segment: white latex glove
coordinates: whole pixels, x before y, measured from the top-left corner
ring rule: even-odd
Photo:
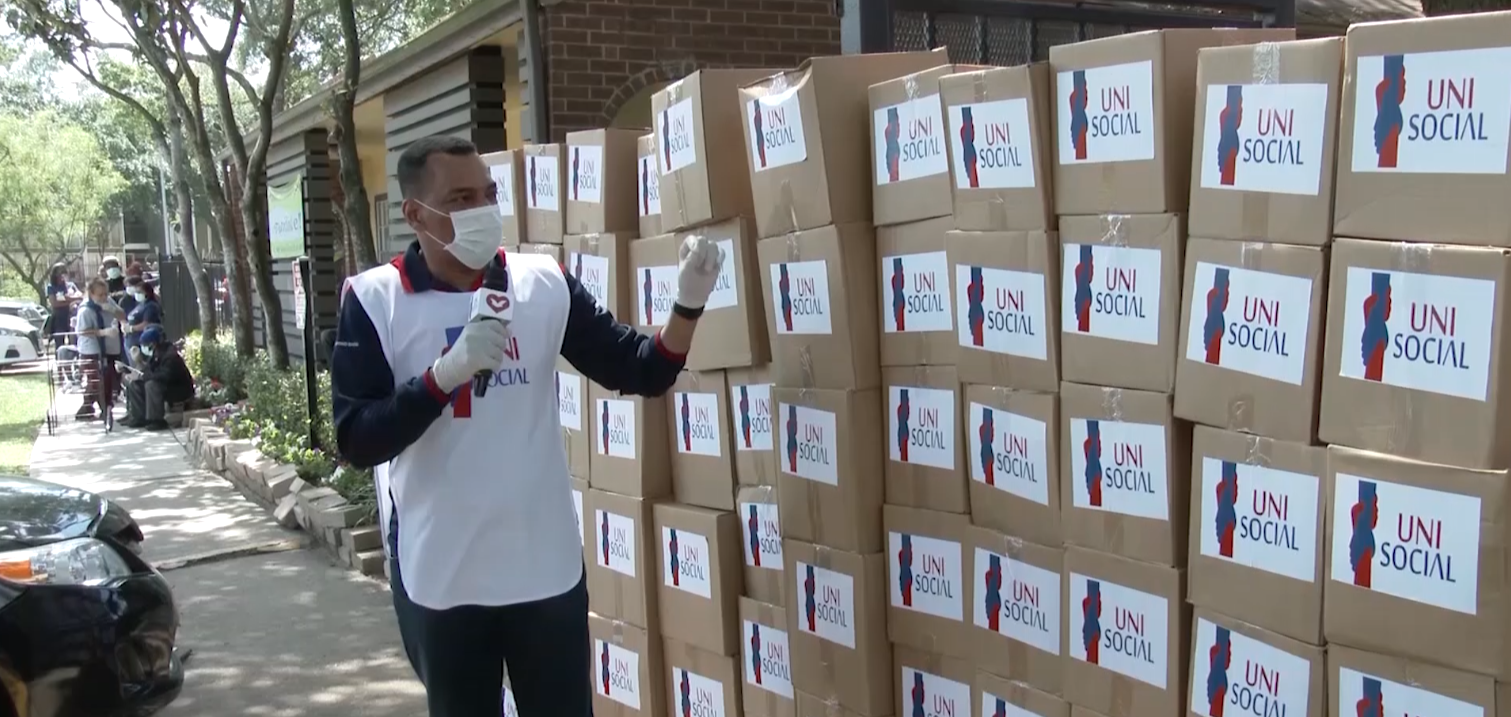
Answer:
[[[486,319],[467,323],[453,346],[432,365],[432,373],[438,387],[448,393],[469,382],[476,373],[484,370],[495,371],[503,364],[505,348],[510,334],[506,323],[498,320]]]
[[[106,337],[117,336],[120,332],[120,325],[115,323],[110,323],[110,324],[101,329],[101,336]]]
[[[133,364],[142,362],[142,352],[138,346],[132,346],[129,350],[130,357]]]
[[[715,285],[725,260],[722,249],[714,242],[701,235],[693,235],[685,238],[679,250],[678,292],[675,303],[690,309],[703,308]]]

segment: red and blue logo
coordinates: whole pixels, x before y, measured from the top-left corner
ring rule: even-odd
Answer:
[[[1221,477],[1216,488],[1216,512],[1214,520],[1220,555],[1231,559],[1234,554],[1234,539],[1237,523],[1238,475],[1236,463],[1224,460],[1221,464]],[[1220,717],[1219,714],[1210,717]]]
[[[609,456],[610,434],[610,414],[609,405],[606,400],[602,405],[602,409],[600,422],[601,430],[601,439],[604,454]]]
[[[691,692],[689,672],[683,668],[679,683],[680,707],[680,714],[684,717],[691,717]]]
[[[1001,698],[995,698],[995,705],[991,717],[1007,717],[1007,704],[1005,700]]]
[[[787,440],[786,451],[789,464],[789,472],[796,474],[798,457],[798,423],[796,413],[796,406],[788,405],[788,418],[786,422],[786,430]]]
[[[1082,600],[1081,608],[1083,616],[1082,639],[1087,661],[1091,664],[1099,664],[1099,651],[1101,636],[1101,630],[1100,619],[1102,611],[1102,600],[1099,580],[1087,579],[1086,584],[1086,595]]]
[[[984,271],[982,267],[976,266],[969,267],[970,279],[966,289],[967,307],[967,317],[972,345],[978,347],[984,346]]]
[[[892,107],[887,110],[887,122],[884,129],[885,149],[885,160],[889,182],[899,182],[900,166],[900,130],[901,132],[899,113],[897,107]]]
[[[763,684],[763,678],[761,654],[761,647],[760,624],[751,622],[751,626],[750,649],[751,647],[750,659],[753,675],[754,683],[758,685]]]
[[[536,179],[536,164],[538,160],[532,157],[531,161],[528,164],[530,195],[530,203],[533,207],[538,205],[538,195]]]
[[[1209,650],[1209,670],[1207,680],[1208,717],[1223,717],[1227,691],[1230,685],[1228,673],[1232,658],[1231,634],[1229,629],[1215,625],[1216,631],[1215,642]]]
[[[1372,277],[1371,294],[1365,298],[1363,306],[1364,318],[1364,325],[1361,336],[1361,358],[1364,368],[1364,379],[1372,381],[1382,381],[1386,350],[1391,337],[1388,323],[1392,310],[1392,291],[1390,274],[1385,272],[1373,272]]]
[[[1002,601],[1001,593],[1003,574],[1000,555],[991,554],[988,559],[988,566],[984,576],[985,589],[984,604],[988,627],[991,631],[995,632],[999,629]]]
[[[791,299],[791,287],[787,263],[778,264],[779,275],[778,288],[781,310],[781,314],[785,330],[789,332],[793,331],[793,307]]]
[[[1103,506],[1102,485],[1103,472],[1102,461],[1102,445],[1100,431],[1100,420],[1086,420],[1086,427],[1087,436],[1083,443],[1082,451],[1085,459],[1084,480],[1088,495],[1089,506],[1098,507]]]
[[[1362,677],[1362,696],[1356,703],[1356,717],[1386,717],[1383,705],[1383,685],[1378,678]]]
[[[913,556],[912,537],[907,534],[900,534],[900,548],[897,555],[899,569],[898,574],[898,583],[903,606],[911,607],[913,603]]]
[[[764,113],[758,103],[753,114],[753,129],[756,146],[757,160],[760,168],[767,168],[766,140],[763,129],[763,117]]]
[[[811,565],[807,565],[805,578],[803,583],[804,591],[804,612],[809,632],[816,632],[816,600],[815,595],[816,591],[815,568]]]
[[[583,272],[583,252],[579,252],[575,254],[573,261],[574,261],[573,274],[575,279],[581,280]]]
[[[898,390],[900,395],[896,414],[898,425],[896,437],[900,460],[904,462],[908,462],[909,432],[909,425],[911,416],[910,395],[909,389],[903,388]]]
[[[607,696],[611,694],[611,680],[610,653],[609,642],[602,642],[602,648],[600,654],[600,676],[603,692],[603,694]]]
[[[913,685],[910,692],[911,702],[911,713],[912,717],[926,717],[924,705],[926,698],[926,692],[923,673],[915,671],[914,676]]]
[[[1375,531],[1379,515],[1379,502],[1376,482],[1361,480],[1358,483],[1358,493],[1356,501],[1351,508],[1350,515],[1352,523],[1349,550],[1350,565],[1353,572],[1353,585],[1371,589],[1373,560],[1377,546]]]
[[[750,410],[748,391],[748,387],[743,385],[739,387],[739,396],[738,407],[742,434],[745,446],[748,448],[752,447],[752,424],[750,414]]]
[[[1070,140],[1074,149],[1075,160],[1086,160],[1088,155],[1088,147],[1089,119],[1087,113],[1089,98],[1086,74],[1085,70],[1075,70],[1072,75],[1073,88],[1068,99],[1070,117],[1071,117]]]
[[[603,562],[606,565],[610,563],[610,531],[609,520],[607,511],[602,511],[600,523],[601,546],[600,546]]]
[[[1213,284],[1206,296],[1206,317],[1203,327],[1203,339],[1205,351],[1205,362],[1212,365],[1220,365],[1222,344],[1226,326],[1225,310],[1230,299],[1230,270],[1226,268],[1214,268]]]
[[[572,147],[571,172],[572,200],[575,201],[579,199],[579,185],[580,175],[579,171],[580,147]]]
[[[663,166],[670,169],[670,158],[671,154],[670,141],[671,134],[670,132],[669,109],[664,109],[661,113],[661,127],[663,162]],[[647,207],[648,205],[648,192],[647,194]]]
[[[1216,158],[1220,175],[1220,185],[1225,186],[1233,186],[1236,180],[1237,159],[1241,148],[1239,132],[1243,116],[1243,86],[1230,84],[1227,88],[1226,103],[1219,115],[1219,139]]]
[[[1402,108],[1406,95],[1406,70],[1404,64],[1404,55],[1384,55],[1383,59],[1383,77],[1375,88],[1377,112],[1373,129],[1378,168],[1397,168],[1399,142],[1404,126],[1404,116]]]
[[[978,428],[978,435],[981,446],[979,457],[985,484],[989,486],[995,486],[994,418],[992,409],[983,407],[981,422]]]
[[[681,396],[680,408],[681,422],[681,429],[684,451],[692,451],[691,440],[691,428],[690,423],[691,415],[688,394],[684,393]]]
[[[642,215],[651,215],[649,204],[651,190],[650,183],[650,162],[643,162],[641,169],[641,191]]]
[[[673,586],[680,586],[680,563],[678,545],[678,537],[676,529],[668,529],[669,537],[668,543],[669,563],[671,577]]]
[[[900,332],[905,330],[906,305],[905,290],[905,275],[903,257],[894,257],[892,261],[892,272],[890,282],[892,301],[892,311],[895,330]]]
[[[1094,272],[1093,247],[1089,245],[1079,245],[1079,260],[1074,269],[1074,276],[1075,286],[1073,302],[1078,331],[1084,333],[1090,331],[1090,320],[1093,297],[1092,283]]]
[[[978,157],[975,142],[976,134],[972,108],[967,105],[960,107],[961,117],[960,137],[961,141],[963,169],[969,188],[979,188]]]
[[[750,554],[755,567],[761,567],[760,530],[758,506],[754,504],[749,504],[748,509],[747,528],[748,526]]]
[[[654,299],[652,272],[651,267],[647,267],[642,270],[643,277],[642,282],[644,321],[645,325],[654,325],[654,313],[653,311]]]

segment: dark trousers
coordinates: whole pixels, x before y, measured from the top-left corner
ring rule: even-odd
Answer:
[[[126,382],[127,412],[127,421],[134,423],[145,423],[165,420],[167,403],[165,389],[161,382],[144,379]]]
[[[426,688],[429,717],[498,717],[502,714],[503,676],[506,664],[516,705],[521,717],[591,717],[590,649],[587,622],[588,603],[585,576],[574,588],[560,595],[533,602],[497,607],[466,605],[437,611],[412,603],[405,590],[398,561],[390,563],[392,593],[401,636],[408,659]]]

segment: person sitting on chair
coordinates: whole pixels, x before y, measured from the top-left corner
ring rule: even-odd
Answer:
[[[194,381],[185,362],[160,326],[151,326],[142,333],[139,347],[140,355],[134,358],[134,368],[129,371],[127,390],[127,418],[121,425],[131,428],[144,428],[150,432],[169,428],[165,418],[168,405],[187,402],[194,396]]]

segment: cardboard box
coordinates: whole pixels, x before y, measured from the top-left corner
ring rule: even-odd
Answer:
[[[865,389],[879,386],[879,328],[877,274],[871,268],[877,266],[875,234],[870,226],[861,224],[824,227],[759,241],[758,253],[770,299],[766,327],[771,343],[774,382],[780,386],[834,389]]]
[[[565,193],[567,170],[564,144],[527,145],[523,148],[525,189],[523,193],[527,227],[526,235],[531,242],[542,244],[560,244],[566,232],[565,214],[566,204]]]
[[[1167,214],[1060,217],[1063,250],[1061,296],[1062,376],[1067,381],[1163,392],[1173,391],[1179,327],[1184,235],[1181,216]]]
[[[582,234],[638,231],[637,195],[633,194],[627,180],[631,169],[637,167],[637,142],[644,129],[607,128],[571,132],[566,135],[566,168],[568,172],[565,233]]]
[[[588,540],[587,523],[584,518],[584,506],[586,495],[589,489],[587,479],[572,477],[568,479],[571,486],[574,511],[577,522],[579,538],[584,552],[584,559],[585,563],[589,561],[590,555],[587,550]]]
[[[1146,31],[1051,47],[1049,58],[1055,81],[1056,157],[1054,198],[1058,215],[1081,215],[1108,212],[1153,214],[1184,211],[1189,195],[1197,55],[1202,47],[1294,40],[1295,29],[1280,29],[1181,29]]]
[[[661,205],[659,191],[660,173],[656,150],[655,134],[641,135],[637,140],[637,211],[639,236],[651,237],[665,233],[661,219]]]
[[[741,688],[740,667],[736,663],[737,657],[712,652],[672,639],[664,641],[664,656],[670,688],[669,715],[739,715],[741,706]]]
[[[1185,273],[1175,388],[1175,412],[1181,418],[1284,440],[1310,442],[1315,435],[1326,282],[1326,253],[1322,248],[1192,238],[1186,246]]]
[[[950,165],[947,152],[949,137],[941,102],[939,79],[948,74],[985,68],[973,65],[941,65],[930,69],[872,84],[869,89],[872,142],[873,223],[879,227],[949,216],[953,211],[950,187]]]
[[[779,464],[778,489],[783,537],[866,554],[881,550],[881,507],[883,503],[882,456],[875,443],[882,434],[882,404],[879,390],[853,391],[777,388],[773,391],[777,406]]]
[[[1078,548],[1065,549],[1066,640],[1069,656],[1065,663],[1063,682],[1068,702],[1110,717],[1180,714],[1184,708],[1189,643],[1190,609],[1183,601],[1184,575],[1183,571]]]
[[[595,488],[637,497],[658,498],[670,496],[672,491],[665,398],[622,395],[590,382],[588,395],[591,402],[591,423],[593,451],[590,457],[589,483]]]
[[[1420,713],[1451,715],[1504,715],[1507,711],[1507,684],[1498,684],[1491,678],[1462,672],[1405,658],[1381,655],[1334,644],[1327,648],[1329,717],[1349,717],[1376,707],[1394,711],[1403,706]]]
[[[728,420],[729,410],[725,377],[722,371],[699,372],[682,371],[671,389],[671,435],[675,447],[671,455],[673,493],[679,502],[712,509],[730,511],[735,509],[735,483],[730,447],[732,443]]]
[[[1050,231],[1056,226],[1052,198],[1052,130],[1049,68],[1046,62],[1014,67],[995,68],[945,76],[939,81],[949,129],[955,229],[970,231]]]
[[[524,192],[525,186],[523,152],[519,148],[484,154],[480,156],[488,167],[490,176],[495,183],[500,214],[503,218],[503,246],[507,248],[518,247],[526,238],[526,232]]]
[[[523,253],[544,254],[549,256],[558,264],[562,264],[563,259],[562,248],[559,244],[547,244],[525,243],[519,246],[517,251]]]
[[[1012,705],[1031,714],[1043,717],[1070,717],[1071,708],[1063,699],[1036,689],[1022,682],[1006,680],[986,672],[977,672],[974,691],[977,703],[981,705],[980,717],[1013,714],[1007,705]]]
[[[1508,370],[1503,331],[1511,285],[1511,252],[1500,249],[1362,241],[1338,239],[1333,248],[1320,417],[1318,435],[1322,441],[1428,461],[1474,468],[1511,467],[1511,443],[1502,439],[1511,424],[1511,403],[1505,391]]]
[[[956,346],[949,266],[945,249],[945,236],[954,222],[947,216],[910,223],[878,228],[876,236],[880,270],[878,285],[881,297],[882,331],[880,337],[880,365],[885,366],[951,365],[955,362]]]
[[[1068,467],[1062,487],[1063,523],[1065,542],[1160,565],[1183,566],[1187,552],[1191,435],[1191,424],[1172,417],[1170,395],[1064,383],[1060,395],[1062,466]]]
[[[1511,13],[1479,13],[1470,15],[1353,25],[1347,34],[1347,82],[1341,99],[1335,229],[1338,235],[1380,239],[1511,246],[1511,177],[1508,173],[1508,68],[1511,64],[1511,49],[1504,40],[1511,31]],[[1399,88],[1387,75],[1404,78]]]
[[[677,277],[680,247],[688,235],[700,234],[717,243],[724,252],[725,260],[713,292],[709,297],[687,360],[687,369],[702,370],[763,364],[768,358],[761,276],[756,264],[756,250],[748,218],[735,218],[716,225],[702,227],[689,232],[644,239],[631,243],[630,257],[636,290],[635,326],[644,329],[661,327],[670,319],[678,288]]]
[[[795,691],[795,703],[797,717],[860,717],[860,713],[844,708],[831,699],[825,699],[799,691]]]
[[[961,385],[953,367],[946,366],[889,367],[882,372],[888,398],[888,458],[884,468],[886,504],[963,514],[969,512],[969,495],[959,426]]]
[[[1327,717],[1326,671],[1323,648],[1303,643],[1211,611],[1196,609],[1193,614],[1190,690],[1187,713],[1193,717],[1222,717],[1226,714],[1266,714],[1293,717]]]
[[[784,607],[786,595],[779,504],[774,485],[741,487],[739,491],[737,515],[742,529],[745,595],[762,602]]]
[[[972,618],[968,644],[978,668],[986,672],[1056,695],[1062,692],[1064,621],[1061,592],[1065,550],[1058,546],[1039,545],[984,528],[970,527],[965,530],[970,557]]]
[[[887,566],[890,597],[887,624],[891,642],[923,651],[967,658],[971,655],[964,605],[971,601],[965,576],[965,532],[969,523],[965,516],[886,505],[883,512],[887,541]]]
[[[1337,37],[1312,40],[1205,48],[1199,51],[1195,115],[1196,134],[1192,154],[1189,229],[1192,236],[1319,246],[1331,241],[1337,110],[1342,82],[1343,39]]]
[[[788,611],[788,631],[792,649],[794,688],[864,716],[877,717],[890,713],[892,694],[892,649],[887,640],[886,592],[884,559],[882,553],[857,554],[788,539],[785,544],[789,594],[795,596],[794,609]],[[804,714],[800,697],[799,714]]]
[[[792,659],[786,611],[780,607],[748,598],[741,598],[739,603],[742,626],[742,662],[744,666],[743,705],[745,717],[795,717]]]
[[[567,452],[570,476],[587,480],[590,474],[590,463],[593,450],[593,441],[588,432],[589,383],[564,357],[556,360],[556,372],[555,376],[559,422],[563,430],[565,444]]]
[[[963,382],[1052,392],[1059,389],[1060,339],[1058,320],[1059,243],[1054,232],[956,232],[947,233],[946,247],[954,285],[958,352],[955,360]]]
[[[965,385],[965,431],[969,441],[970,489],[972,523],[1049,546],[1063,544],[1058,401],[1057,394],[1019,391],[996,386]]]
[[[600,233],[602,234],[568,235],[564,240],[565,268],[590,292],[598,304],[622,321],[631,316],[634,310],[629,254],[630,242],[636,237],[631,233]]]
[[[778,457],[775,448],[774,416],[769,365],[750,368],[730,368],[726,375],[730,391],[731,429],[734,439],[734,469],[738,485],[776,485]]]
[[[654,118],[657,165],[666,189],[661,220],[662,231],[671,232],[729,218],[754,215],[749,178],[745,157],[748,144],[742,130],[736,129],[746,124],[739,87],[779,71],[774,69],[702,69],[654,93],[650,99]]]
[[[1322,644],[1321,620],[1323,592],[1322,573],[1326,495],[1322,490],[1327,453],[1325,448],[1197,426],[1193,434],[1192,483],[1188,601],[1200,607],[1216,610],[1244,622],[1311,644]]]
[[[894,646],[894,657],[896,664],[897,691],[895,715],[973,715],[972,685],[975,675],[973,667],[968,661],[939,654],[926,652],[901,646]]]
[[[742,591],[740,532],[735,514],[672,503],[659,503],[653,509],[659,548],[659,596],[662,631],[664,636],[722,655],[732,655],[738,653],[738,599]]]
[[[656,717],[667,714],[661,638],[657,633],[589,612],[589,633],[592,640],[594,697],[592,701],[594,715],[598,717]]]
[[[1507,627],[1511,609],[1504,597],[1511,591],[1511,576],[1506,575],[1507,505],[1511,503],[1511,487],[1506,470],[1488,471],[1433,464],[1335,446],[1328,449],[1329,541],[1323,624],[1328,641],[1389,654],[1407,655],[1449,667],[1505,679],[1511,676],[1511,637]]]
[[[740,91],[745,136],[758,235],[764,238],[831,225],[873,221],[870,174],[871,140],[863,128],[869,126],[868,86],[946,63],[946,53],[941,51],[813,57],[794,70],[782,72],[744,86]]]
[[[585,498],[585,518],[590,515],[593,522],[589,545],[594,546],[594,558],[586,567],[590,610],[606,618],[623,621],[660,635],[657,586],[658,572],[653,563],[661,553],[656,547],[658,540],[652,514],[653,502],[590,488]]]

